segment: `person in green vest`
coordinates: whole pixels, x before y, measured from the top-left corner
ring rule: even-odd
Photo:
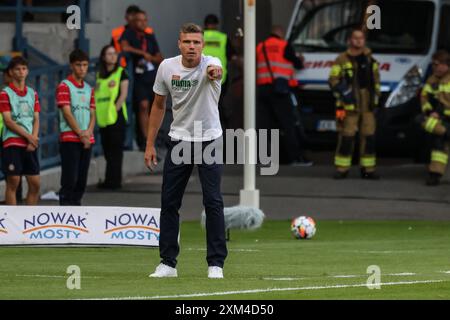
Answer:
[[[28,193],[26,199],[26,205],[36,205],[39,199],[40,181],[40,168],[38,154],[37,150],[39,146],[39,116],[40,108],[39,99],[36,91],[26,85],[26,79],[29,73],[28,62],[22,57],[15,57],[9,63],[7,70],[10,82],[0,93],[0,111],[3,117],[2,144],[2,166],[3,172],[6,178],[6,184],[5,201],[7,205],[17,205],[16,193],[21,181],[21,177],[25,175],[28,185]]]
[[[228,84],[228,62],[236,58],[236,52],[232,45],[230,40],[226,34],[219,31],[219,18],[213,14],[208,14],[204,20],[204,36],[205,46],[203,50],[203,55],[219,58],[222,64],[223,71],[222,82],[222,88],[219,103],[219,112],[221,124],[224,129],[228,127],[228,122],[224,106],[224,98],[227,92]]]
[[[126,71],[119,65],[118,54],[115,48],[110,45],[106,45],[101,51],[98,71],[96,77],[95,100],[96,98],[96,115],[97,123],[100,129],[101,141],[106,162],[105,180],[97,186],[101,189],[120,189],[122,185],[122,169],[124,146],[126,123],[128,121],[127,108],[125,102],[128,94],[129,78]]]
[[[3,81],[1,85],[0,86],[0,92],[4,88],[8,86],[12,80],[8,73],[6,69],[8,65],[6,65],[4,69],[5,70],[1,70],[3,75]],[[22,184],[22,177],[21,177],[19,185],[17,189],[16,196],[16,203],[18,204],[23,202],[23,198],[22,193],[23,195]],[[1,137],[3,130],[4,126],[3,117],[0,111],[0,137]],[[1,160],[2,148],[2,143],[0,143],[0,158]]]
[[[3,80],[2,78],[2,83],[0,86],[0,90],[2,90],[7,87],[8,87],[12,80],[8,73],[7,68],[9,66],[5,65],[4,68],[1,69]],[[3,117],[0,111],[0,137],[2,133],[4,126]],[[0,145],[0,150],[1,148],[1,143]]]
[[[60,139],[61,171],[61,188],[59,192],[59,201],[61,206],[81,206],[81,201],[86,188],[92,151],[92,146],[95,142],[94,133],[96,111],[94,91],[88,83],[84,80],[88,72],[89,64],[89,56],[81,50],[77,49],[70,53],[69,58],[70,62],[71,74],[58,85],[56,92],[56,100],[59,111]]]

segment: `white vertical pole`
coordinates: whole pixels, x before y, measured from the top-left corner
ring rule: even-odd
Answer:
[[[244,188],[240,193],[240,205],[259,208],[259,190],[255,190],[256,182],[256,139],[256,78],[256,0],[245,0],[244,9],[244,130],[247,132],[253,131],[255,134],[249,135],[248,144],[246,141],[245,152],[244,177]]]

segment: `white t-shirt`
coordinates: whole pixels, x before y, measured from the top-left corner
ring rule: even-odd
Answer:
[[[207,67],[211,65],[221,66],[220,60],[216,58],[202,55],[200,64],[194,68],[187,68],[182,65],[182,55],[167,59],[160,64],[153,89],[156,94],[164,96],[171,95],[172,99],[173,122],[172,122],[169,136],[174,139],[193,142],[206,141],[210,141],[219,138],[222,134],[222,130],[220,122],[218,106],[221,90],[221,80],[210,81],[207,75]]]

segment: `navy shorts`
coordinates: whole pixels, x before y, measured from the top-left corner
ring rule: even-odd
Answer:
[[[35,176],[40,174],[40,168],[37,150],[33,152],[27,152],[25,147],[17,147],[11,146],[13,147],[3,148],[2,151],[2,170],[5,176]]]
[[[134,103],[137,105],[143,101],[148,100],[151,106],[154,97],[153,88],[153,82],[143,81],[138,79],[134,82],[133,97]]]

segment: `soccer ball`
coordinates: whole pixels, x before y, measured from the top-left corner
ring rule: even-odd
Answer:
[[[294,218],[291,223],[291,231],[293,236],[297,239],[309,239],[313,237],[315,235],[316,231],[316,223],[311,217],[301,216],[300,217]]]

